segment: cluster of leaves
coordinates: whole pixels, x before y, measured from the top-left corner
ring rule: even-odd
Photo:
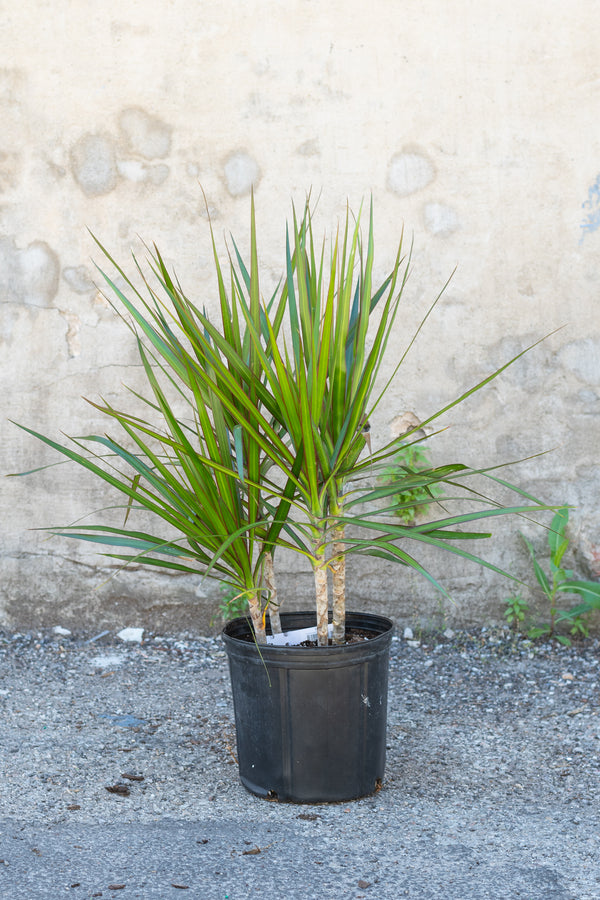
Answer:
[[[554,516],[548,534],[548,545],[550,553],[548,573],[544,570],[536,555],[532,542],[522,535],[528,549],[537,581],[548,603],[550,621],[530,626],[527,633],[531,639],[554,638],[562,644],[569,645],[572,639],[556,630],[562,625],[567,627],[571,636],[587,636],[589,632],[588,619],[593,612],[600,609],[600,582],[573,579],[573,570],[564,568],[563,561],[569,547],[570,540],[567,534],[569,511],[567,507],[561,507]],[[529,604],[519,595],[506,599],[507,608],[504,614],[508,623],[516,629],[522,627],[529,612]],[[581,601],[568,609],[558,609],[564,594],[578,595]]]
[[[418,516],[424,516],[432,503],[444,496],[443,487],[438,483],[431,484],[420,480],[418,476],[426,476],[432,469],[428,450],[419,443],[408,443],[402,442],[388,464],[384,466],[381,478],[382,484],[397,485],[398,491],[390,497],[390,501],[394,506],[394,515],[408,525],[412,524]]]
[[[415,569],[445,594],[435,577],[407,550],[407,544],[445,549],[464,559],[507,574],[464,547],[491,534],[470,529],[471,523],[509,514],[529,514],[547,507],[495,475],[495,467],[477,468],[454,462],[415,471],[408,465],[391,481],[377,481],[413,432],[364,453],[368,423],[438,299],[434,301],[402,353],[395,353],[392,371],[381,385],[381,369],[408,275],[410,256],[404,254],[401,237],[392,269],[377,288],[373,284],[374,238],[372,206],[366,241],[350,211],[330,243],[315,244],[310,201],[286,238],[284,276],[271,297],[264,301],[260,288],[255,212],[252,198],[249,267],[233,242],[228,275],[222,267],[210,228],[219,299],[216,321],[186,295],[156,247],[148,253],[150,280],[134,258],[143,294],[102,246],[97,244],[120,277],[102,274],[136,340],[148,394],[135,393],[136,412],[126,411],[106,401],[91,404],[122,430],[119,438],[103,434],[72,438],[65,445],[30,429],[24,429],[99,478],[124,497],[125,519],[121,528],[110,524],[74,525],[49,530],[106,546],[110,558],[220,578],[247,602],[257,640],[264,640],[267,608],[273,629],[278,628],[272,558],[279,547],[293,550],[308,559],[314,574],[319,643],[326,643],[328,611],[333,611],[334,641],[344,640],[345,562],[348,553],[373,555]],[[463,512],[414,525],[398,520],[398,496],[410,490],[433,499],[442,489],[463,503]],[[525,353],[530,347],[421,422],[424,427],[487,385]],[[518,501],[510,507],[470,485],[471,476],[516,493]],[[129,513],[150,513],[156,527],[152,533],[128,524]],[[329,603],[329,572],[334,602]]]
[[[217,607],[217,612],[221,621],[225,623],[235,618],[245,615],[247,610],[247,601],[244,594],[240,595],[235,587],[225,582],[220,582],[219,587],[221,597]],[[215,624],[216,614],[211,621],[211,626]]]

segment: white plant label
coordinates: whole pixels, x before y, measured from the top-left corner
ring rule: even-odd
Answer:
[[[278,646],[296,646],[301,644],[305,641],[317,641],[317,630],[316,625],[310,627],[299,629],[272,635],[267,635],[267,643]],[[332,637],[333,627],[330,623],[328,627],[328,633],[330,638]]]

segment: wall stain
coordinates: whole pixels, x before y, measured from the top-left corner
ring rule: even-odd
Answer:
[[[600,338],[589,337],[576,340],[564,345],[557,354],[557,361],[583,381],[595,388],[600,382]]]
[[[316,139],[307,140],[296,148],[296,153],[302,156],[310,157],[319,156],[320,152],[318,140]]]
[[[88,133],[82,136],[71,149],[70,158],[72,174],[80,188],[88,196],[98,196],[110,193],[117,185],[117,174],[114,144],[109,135]]]
[[[448,205],[436,202],[425,204],[424,211],[424,216],[425,226],[432,235],[439,237],[446,237],[453,233],[461,226],[456,211]]]
[[[238,150],[230,154],[226,159],[224,165],[224,172],[226,187],[231,196],[236,197],[249,194],[253,186],[256,187],[260,180],[261,174],[256,160],[244,150]]]
[[[42,241],[34,241],[22,250],[17,247],[14,236],[2,236],[0,240],[0,300],[21,303],[33,306],[50,306],[58,291],[60,266],[57,255],[47,243]]]
[[[148,160],[165,158],[170,153],[172,128],[158,118],[151,115],[139,107],[132,107],[123,110],[119,117],[119,129],[129,152]]]
[[[387,184],[389,189],[400,196],[408,196],[425,188],[434,180],[436,174],[434,165],[427,155],[420,148],[410,147],[404,147],[401,152],[395,154],[391,159],[388,167]]]
[[[20,155],[14,152],[6,152],[0,150],[0,193],[13,189],[18,185],[18,176],[21,160]]]
[[[593,184],[588,190],[588,198],[582,205],[582,209],[586,210],[586,215],[580,226],[582,233],[580,240],[581,245],[586,235],[596,232],[600,227],[600,173]]]
[[[11,107],[17,106],[26,83],[27,77],[25,71],[18,68],[0,67],[0,104]]]
[[[72,290],[79,294],[86,294],[96,290],[95,286],[88,269],[83,265],[75,267],[65,267],[62,272],[62,277]]]

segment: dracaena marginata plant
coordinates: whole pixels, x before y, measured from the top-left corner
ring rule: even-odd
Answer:
[[[371,446],[369,423],[439,296],[381,384],[383,364],[408,275],[410,254],[404,255],[401,238],[391,271],[379,286],[373,286],[374,234],[372,203],[366,241],[362,237],[360,219],[347,211],[344,225],[327,241],[315,243],[310,198],[286,235],[285,270],[280,284],[267,302],[261,295],[254,204],[251,200],[250,266],[246,267],[234,241],[227,274],[221,263],[210,227],[219,301],[216,318],[188,298],[156,247],[148,252],[149,275],[135,262],[143,287],[141,292],[101,245],[97,244],[124,281],[123,291],[112,277],[101,272],[136,340],[150,395],[135,393],[137,408],[132,414],[103,401],[92,404],[122,429],[121,439],[98,434],[73,439],[70,446],[25,429],[126,496],[123,525],[74,525],[50,531],[111,547],[105,554],[126,563],[135,562],[220,578],[247,598],[256,641],[265,642],[267,611],[273,632],[281,629],[274,569],[275,550],[284,547],[305,555],[314,572],[318,643],[326,646],[331,606],[333,643],[345,641],[346,559],[349,554],[377,556],[414,569],[444,590],[407,548],[409,541],[447,550],[497,571],[501,570],[461,546],[461,541],[488,538],[491,534],[467,530],[471,522],[508,514],[527,515],[547,507],[494,474],[494,467],[482,469],[454,463],[381,479],[393,455],[412,438],[410,432],[379,447]],[[443,484],[445,505],[460,497],[464,511],[411,527],[397,523],[397,497],[402,491],[417,489],[434,498]],[[514,492],[521,500],[511,507],[468,484],[470,476],[481,476]],[[421,429],[487,384],[527,350],[426,418]],[[161,528],[152,534],[130,525],[136,512],[151,513]],[[331,576],[333,601],[329,601],[328,572]]]

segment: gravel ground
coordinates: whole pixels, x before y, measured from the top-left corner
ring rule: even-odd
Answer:
[[[141,643],[122,642],[114,635],[0,634],[0,688],[2,781],[0,791],[0,897],[12,898],[167,898],[183,896],[205,900],[244,900],[248,898],[361,898],[429,900],[598,900],[600,896],[600,642],[594,638],[574,647],[536,645],[485,630],[425,635],[420,642],[394,638],[391,656],[386,780],[377,795],[348,804],[298,806],[261,801],[245,791],[238,782],[227,662],[220,638],[145,635]]]

